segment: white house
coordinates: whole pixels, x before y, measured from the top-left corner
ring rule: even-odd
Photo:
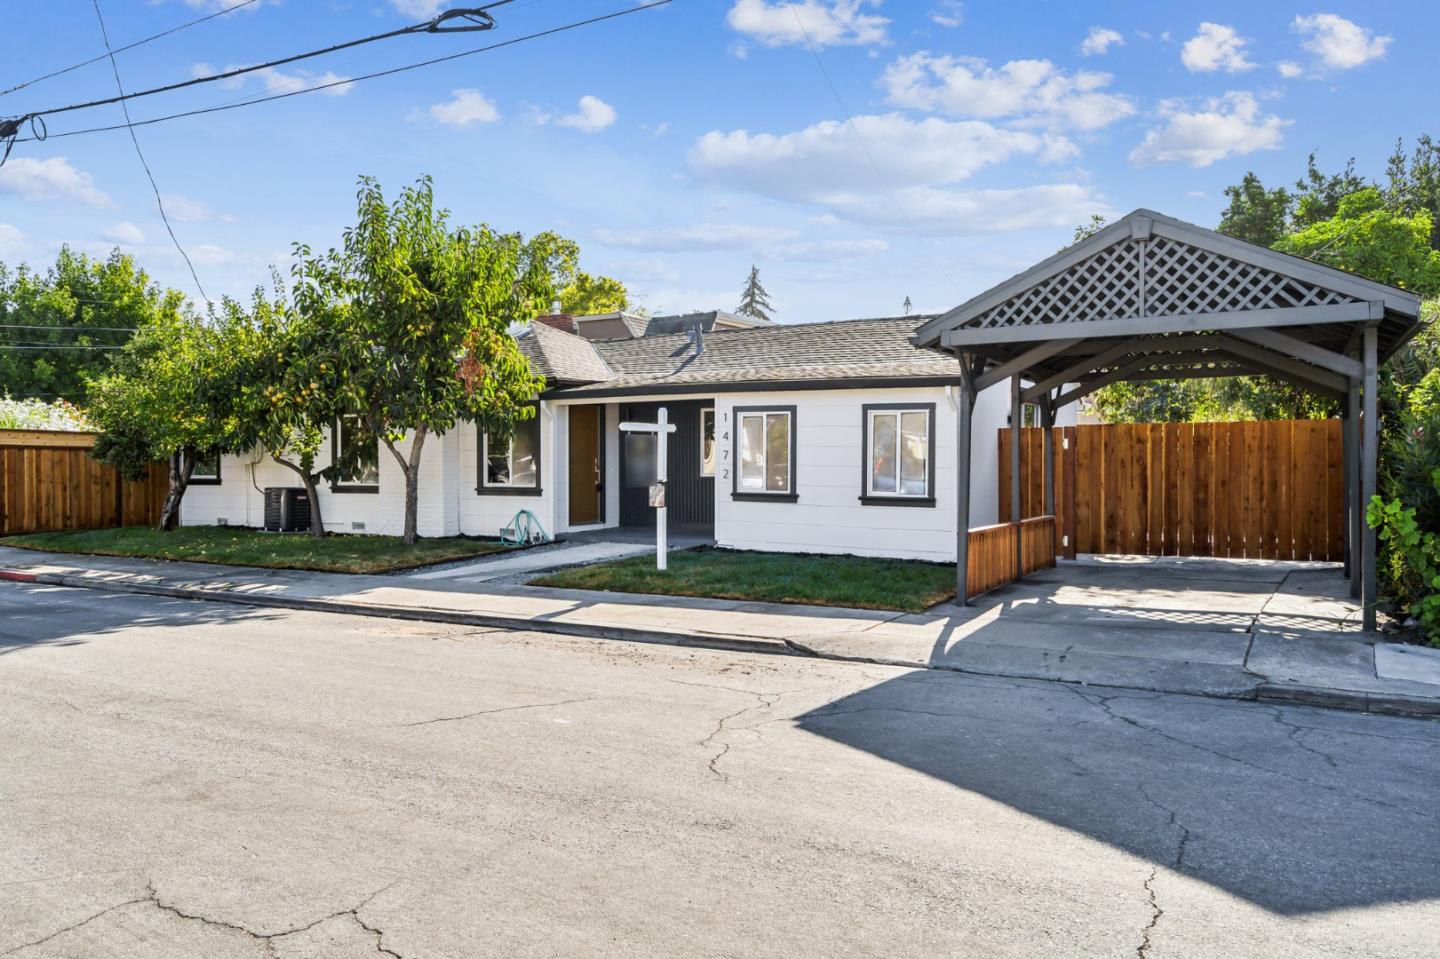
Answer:
[[[711,533],[720,546],[757,550],[842,553],[953,561],[956,555],[956,407],[959,373],[956,358],[916,347],[910,339],[928,315],[783,325],[712,312],[651,318],[620,314],[539,317],[519,338],[523,350],[547,382],[535,419],[523,423],[510,443],[492,443],[470,423],[427,441],[422,460],[420,535],[495,535],[520,509],[531,511],[549,533],[654,524],[646,490],[654,477],[654,435],[620,432],[621,420],[653,420],[662,404],[677,429],[670,437],[667,501],[671,524]],[[265,487],[296,485],[294,474],[259,453],[226,456],[186,494],[181,515],[185,524],[263,525]],[[332,531],[399,534],[403,524],[403,479],[391,455],[376,449],[373,466],[346,480],[321,486],[325,525]],[[971,466],[972,525],[997,522],[997,430],[1009,421],[1009,391],[1001,385],[978,396]],[[343,421],[331,436],[332,450],[348,441]]]

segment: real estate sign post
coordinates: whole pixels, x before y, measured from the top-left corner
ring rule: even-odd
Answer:
[[[657,570],[663,571],[667,569],[668,544],[667,513],[665,497],[665,488],[667,480],[668,434],[675,432],[676,427],[668,422],[667,409],[663,406],[658,409],[657,423],[622,422],[619,428],[625,432],[656,433],[656,484],[650,488],[649,504],[657,510],[656,518]]]

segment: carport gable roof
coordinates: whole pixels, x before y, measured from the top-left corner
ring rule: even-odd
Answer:
[[[1154,375],[1153,367],[1136,361],[1154,354],[1176,354],[1193,363],[1220,361],[1215,375],[1266,373],[1332,389],[1336,378],[1359,375],[1354,355],[1360,328],[1376,322],[1382,362],[1418,329],[1420,297],[1410,292],[1140,209],[1029,269],[920,326],[914,340],[919,346],[975,355],[981,387],[1017,372],[1047,388],[1101,374],[1124,380],[1117,371],[1130,364],[1142,375]],[[1042,392],[1032,386],[1028,399]]]

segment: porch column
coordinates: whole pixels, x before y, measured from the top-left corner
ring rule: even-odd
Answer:
[[[1021,462],[1022,388],[1020,374],[1014,374],[1011,378],[1011,405],[1010,488],[1011,522],[1017,524],[1015,536],[1015,575],[1017,579],[1023,574],[1023,550],[1022,539],[1018,526],[1023,516],[1021,504],[1021,480],[1020,476]]]
[[[1363,443],[1361,457],[1361,500],[1358,517],[1361,527],[1361,599],[1363,610],[1363,627],[1366,632],[1374,632],[1377,625],[1377,613],[1375,607],[1378,597],[1376,561],[1377,553],[1377,533],[1363,519],[1364,511],[1376,491],[1378,460],[1378,407],[1377,384],[1378,324],[1371,322],[1365,327],[1363,337]]]
[[[962,353],[959,357],[961,376],[957,400],[956,455],[956,475],[957,489],[956,512],[957,561],[956,570],[956,605],[968,605],[968,534],[970,515],[971,445],[973,398],[973,379],[969,357]]]
[[[1358,477],[1360,432],[1360,406],[1359,381],[1351,377],[1347,383],[1346,407],[1342,425],[1343,435],[1345,508],[1343,515],[1345,526],[1345,573],[1349,579],[1351,596],[1359,598],[1361,581],[1359,555],[1361,513],[1358,507],[1359,490]]]

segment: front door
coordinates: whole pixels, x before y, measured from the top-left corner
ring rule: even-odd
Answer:
[[[602,405],[569,406],[569,525],[595,524],[603,521],[603,477],[602,442],[604,409]]]

